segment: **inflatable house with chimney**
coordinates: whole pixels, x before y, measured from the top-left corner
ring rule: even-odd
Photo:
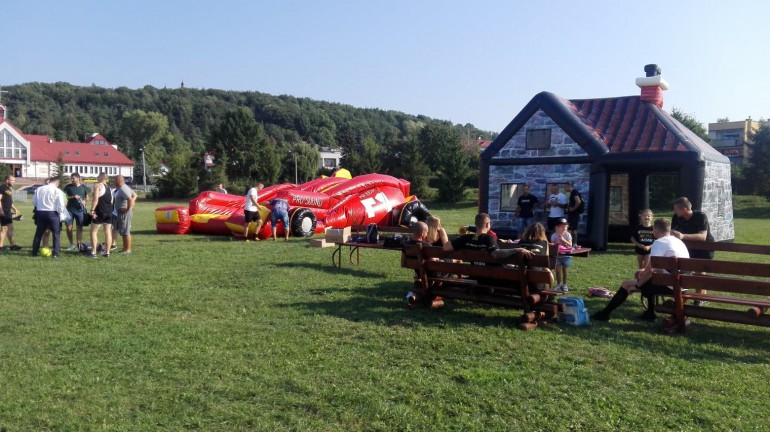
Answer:
[[[646,65],[646,77],[637,78],[636,83],[641,89],[641,95],[598,99],[567,100],[548,92],[538,93],[506,127],[481,156],[479,209],[491,216],[493,229],[501,236],[515,236],[516,201],[524,184],[543,202],[552,184],[562,185],[572,181],[587,203],[578,228],[579,242],[599,249],[606,248],[608,241],[628,241],[631,231],[638,223],[638,211],[650,207],[650,185],[669,184],[653,193],[689,197],[694,209],[702,210],[708,217],[712,233],[717,241],[734,240],[730,161],[669,114],[663,110],[663,93],[668,87],[657,65]],[[536,211],[536,220],[544,222],[547,216],[540,206]],[[673,212],[670,201],[666,200],[664,217],[668,218]]]

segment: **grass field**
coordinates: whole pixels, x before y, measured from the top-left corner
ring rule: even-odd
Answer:
[[[577,328],[561,325],[526,333],[515,328],[519,312],[452,301],[442,311],[406,310],[403,298],[411,283],[411,272],[401,269],[397,252],[363,250],[361,266],[332,267],[331,249],[309,248],[305,239],[243,244],[226,237],[156,235],[152,210],[167,203],[141,202],[134,217],[134,255],[92,260],[64,251],[60,260],[28,256],[34,227],[29,219],[17,223],[16,241],[26,249],[0,255],[2,309],[0,313],[0,426],[8,431],[69,430],[151,431],[162,430],[250,431],[449,430],[598,431],[631,430],[767,430],[770,426],[767,385],[770,375],[770,333],[769,329],[696,320],[688,336],[664,336],[657,325],[633,319],[642,310],[635,298],[618,310],[612,322]],[[636,260],[629,245],[612,244],[608,250],[575,261],[570,284],[578,295],[596,284],[613,289],[632,273]],[[764,201],[760,207],[747,205],[736,210],[737,241],[770,245],[766,219],[770,214]],[[469,204],[460,206],[430,206],[450,228],[471,222],[476,208]],[[606,300],[588,299],[589,309],[596,311]]]

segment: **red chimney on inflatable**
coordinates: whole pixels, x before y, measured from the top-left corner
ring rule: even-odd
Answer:
[[[659,66],[655,64],[649,64],[644,67],[646,77],[641,77],[636,79],[636,85],[641,88],[641,101],[650,102],[662,108],[663,104],[663,91],[668,90],[668,84],[661,76],[661,70]]]

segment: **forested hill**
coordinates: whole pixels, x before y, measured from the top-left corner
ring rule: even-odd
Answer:
[[[302,145],[310,148],[327,147],[341,147],[346,155],[346,164],[354,163],[353,157],[364,154],[366,145],[376,145],[376,152],[382,160],[380,166],[385,172],[394,170],[399,162],[393,159],[405,141],[413,141],[424,125],[436,125],[450,129],[463,141],[473,141],[477,138],[493,139],[494,133],[479,130],[471,125],[453,125],[449,122],[395,111],[357,108],[353,106],[282,95],[276,96],[258,92],[228,91],[209,89],[178,88],[174,89],[146,86],[140,89],[119,88],[113,89],[94,86],[82,87],[64,83],[28,83],[3,87],[2,102],[8,110],[7,118],[25,133],[50,135],[57,141],[82,141],[85,134],[99,132],[134,160],[140,160],[139,148],[144,148],[152,163],[165,159],[175,146],[184,146],[197,155],[219,148],[220,153],[227,153],[224,145],[217,146],[226,118],[243,119],[233,112],[253,119],[259,127],[255,133],[264,134],[266,141],[275,149],[278,162],[293,146]],[[166,119],[167,134],[174,137],[153,149],[150,141],[154,140],[145,123],[155,123],[153,127],[164,128],[162,118]],[[258,172],[228,173],[230,177],[265,176]],[[238,155],[234,153],[219,155],[229,157],[232,164]],[[277,175],[286,179],[286,172]]]

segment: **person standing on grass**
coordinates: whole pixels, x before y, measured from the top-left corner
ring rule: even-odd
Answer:
[[[638,264],[638,269],[643,269],[649,265],[651,246],[655,239],[653,234],[652,223],[654,216],[652,210],[646,209],[639,212],[639,224],[630,239],[635,246],[635,250]]]
[[[578,190],[574,188],[574,182],[568,182],[565,187],[565,192],[569,192],[568,203],[566,210],[566,216],[569,224],[569,228],[573,243],[570,247],[576,247],[578,239],[578,228],[582,207],[584,207],[582,196]]]
[[[711,233],[707,216],[703,212],[696,210],[692,210],[692,205],[689,199],[685,197],[679,197],[674,202],[674,214],[671,220],[671,235],[683,241],[697,241],[714,242],[714,238]],[[714,251],[699,250],[695,249],[690,254],[691,258],[708,259],[714,259]],[[698,306],[706,305],[705,301],[697,300],[693,303]],[[707,294],[707,290],[697,289],[696,292],[700,294]]]
[[[534,221],[534,208],[539,202],[538,198],[534,195],[530,193],[529,185],[526,184],[522,186],[522,195],[518,198],[516,211],[517,215],[516,223],[517,231],[517,235],[521,238],[524,232]]]
[[[43,236],[46,230],[49,230],[53,239],[53,257],[58,259],[60,252],[60,244],[61,216],[67,212],[64,202],[62,198],[62,194],[58,187],[59,183],[58,177],[51,177],[46,185],[38,188],[35,192],[34,197],[36,212],[37,225],[33,241],[32,250],[32,256],[37,255],[40,247]]]
[[[71,183],[67,185],[64,189],[67,199],[66,209],[70,212],[71,218],[65,221],[66,229],[66,233],[68,238],[69,244],[68,250],[72,250],[79,249],[82,242],[83,223],[85,212],[85,203],[88,198],[88,190],[86,186],[81,183],[81,176],[76,172],[70,176]],[[76,242],[77,246],[73,243],[73,225],[76,225]]]
[[[21,216],[21,212],[13,204],[13,184],[16,183],[16,178],[10,175],[5,178],[5,183],[0,188],[0,193],[2,196],[0,199],[0,227],[0,251],[6,252],[9,248],[5,244],[5,238],[8,237],[8,241],[11,245],[10,250],[21,250],[22,247],[13,242],[13,213],[17,216]]]
[[[249,240],[249,228],[252,223],[256,223],[254,239],[255,241],[259,241],[258,235],[263,223],[259,210],[259,206],[258,202],[259,196],[259,192],[264,186],[263,184],[258,182],[255,186],[249,189],[245,197],[244,214],[244,239],[247,243]]]
[[[636,271],[634,280],[627,280],[622,283],[620,288],[603,310],[593,315],[594,321],[609,321],[611,312],[623,303],[630,294],[638,290],[647,300],[647,310],[637,318],[647,321],[655,321],[656,317],[654,309],[654,296],[662,294],[673,294],[672,288],[665,286],[652,284],[652,272],[664,271],[652,268],[648,260],[648,265],[643,269]],[[670,222],[665,219],[657,219],[653,225],[653,234],[656,239],[653,243],[650,251],[652,257],[666,257],[689,258],[690,254],[682,241],[671,235]]]
[[[568,205],[568,197],[563,193],[561,193],[557,184],[551,184],[551,192],[546,202],[546,208],[549,212],[547,223],[548,232],[553,232],[556,226],[557,222],[565,216],[565,210]]]
[[[287,200],[283,198],[277,198],[270,201],[273,208],[270,215],[272,228],[272,236],[274,241],[276,241],[277,226],[276,225],[279,220],[283,222],[285,234],[284,232],[285,241],[289,240],[290,231],[289,220],[289,204]]]
[[[118,253],[123,254],[132,254],[132,240],[130,231],[133,214],[133,210],[137,197],[136,193],[127,185],[123,176],[118,174],[115,178],[116,191],[114,195],[114,207],[118,214],[113,219],[113,237],[120,235],[122,239],[122,250]]]
[[[14,239],[13,213],[20,217],[22,213],[18,211],[13,202],[13,186],[16,178],[12,175],[7,175],[5,182],[0,188],[0,240],[0,251],[6,252],[9,248],[4,246],[5,238],[8,238],[10,245],[10,250],[15,251],[21,250],[23,248],[15,244]]]
[[[573,264],[573,259],[571,255],[558,255],[556,259],[556,265],[555,269],[557,285],[554,289],[565,293],[569,292],[568,283],[568,270]],[[573,240],[568,230],[569,226],[567,219],[562,218],[557,221],[554,232],[551,237],[551,243],[555,243],[557,247],[571,249]]]
[[[97,258],[98,234],[99,227],[102,227],[104,231],[105,243],[104,257],[109,257],[112,243],[112,226],[113,196],[107,183],[107,174],[103,172],[98,175],[97,182],[94,186],[93,191],[93,197],[91,207],[92,222],[90,231],[92,248],[90,258]]]

